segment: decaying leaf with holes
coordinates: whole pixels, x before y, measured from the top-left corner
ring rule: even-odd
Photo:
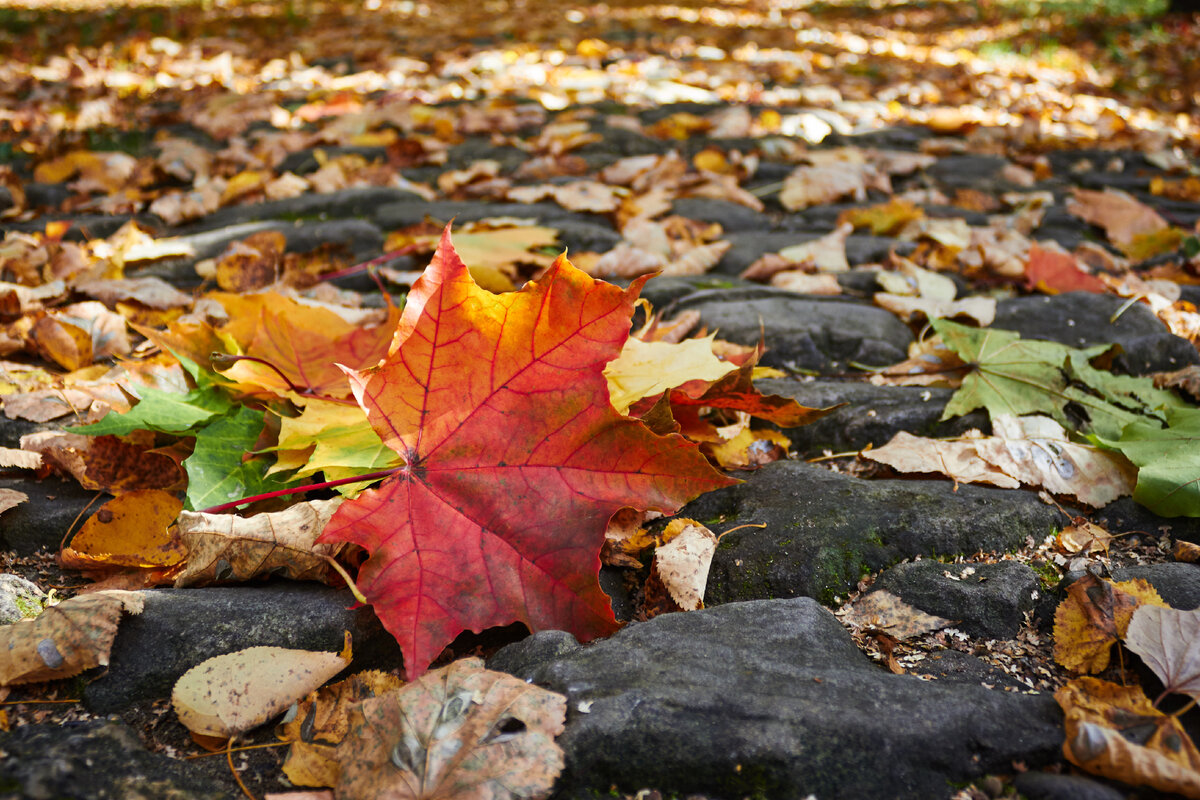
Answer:
[[[292,579],[325,581],[332,569],[325,557],[336,557],[346,546],[340,543],[316,544],[316,540],[342,500],[336,498],[297,503],[282,511],[256,514],[250,517],[199,512],[181,512],[178,522],[179,533],[187,553],[186,566],[176,580],[175,587],[202,585],[220,581],[245,581],[270,575],[278,575]]]
[[[204,745],[204,737],[228,739],[267,721],[313,691],[350,664],[351,658],[350,636],[347,632],[342,653],[317,652],[265,646],[249,648],[208,659],[184,673],[175,684],[172,693],[172,705],[182,724]]]
[[[1166,607],[1165,603],[1149,583],[1139,578],[1117,583],[1089,574],[1074,582],[1068,589],[1068,596],[1059,606],[1055,614],[1054,635],[1054,657],[1059,664],[1076,672],[1099,673],[1109,665],[1111,645],[1124,636],[1135,609],[1144,604]]]
[[[293,784],[301,786],[333,786],[337,783],[341,768],[336,756],[336,748],[348,732],[350,709],[364,700],[379,696],[401,687],[404,681],[394,675],[377,671],[368,671],[355,674],[344,680],[321,688],[301,701],[277,728],[276,733],[281,740],[292,743],[282,771]]]
[[[1165,692],[1183,693],[1200,700],[1200,609],[1186,611],[1150,606],[1142,606],[1135,610],[1125,635],[1125,643],[1133,652],[1137,653],[1162,681]]]
[[[342,770],[335,792],[343,800],[362,800],[386,797],[395,800],[529,799],[547,797],[564,764],[562,749],[553,741],[564,729],[566,698],[503,673],[484,670],[482,660],[470,657],[429,673],[410,685],[364,702],[352,712],[350,730],[337,751]]]
[[[1083,677],[1070,682],[1056,692],[1055,697],[1065,714],[1064,756],[1074,764],[1092,773],[1134,785],[1144,785],[1166,792],[1175,792],[1190,798],[1200,798],[1200,754],[1177,717],[1164,714],[1155,708],[1137,686],[1122,686],[1090,677]]]
[[[900,640],[917,636],[954,624],[954,621],[929,614],[905,602],[892,593],[880,589],[864,595],[845,612],[838,615],[842,622],[867,632],[880,632]]]
[[[103,591],[69,599],[57,605],[47,607],[36,619],[19,621],[0,628],[0,685],[40,682],[70,677],[96,666],[106,666],[122,613],[139,614],[144,606],[141,594],[123,591]]]

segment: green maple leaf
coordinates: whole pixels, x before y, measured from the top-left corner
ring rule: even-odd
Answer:
[[[198,432],[193,453],[183,463],[189,479],[185,505],[190,510],[201,509],[297,485],[274,475],[268,475],[269,459],[258,457],[246,459],[245,455],[252,452],[263,428],[264,411],[239,406],[236,411],[217,419]]]
[[[96,423],[68,428],[70,432],[88,435],[126,435],[139,429],[178,435],[191,435],[215,419],[229,412],[234,404],[230,397],[218,387],[211,375],[187,358],[176,356],[184,368],[194,379],[196,386],[186,393],[171,392],[151,387],[138,387],[139,402],[125,413],[110,413]]]
[[[1162,420],[1161,408],[1178,408],[1187,406],[1170,392],[1156,389],[1150,379],[1116,375],[1092,366],[1092,360],[1107,353],[1113,347],[1105,345],[1082,350],[1053,342],[1021,339],[1020,334],[1012,331],[973,328],[936,318],[931,323],[945,343],[973,368],[945,408],[942,420],[984,407],[992,417],[998,414],[1046,414],[1068,427],[1074,425],[1064,412],[1068,403],[1075,403],[1087,413],[1089,430],[1096,435],[1116,439],[1127,425],[1151,417]]]
[[[1099,445],[1119,451],[1140,469],[1133,499],[1161,516],[1200,516],[1200,408],[1172,408],[1167,413],[1168,427],[1163,428],[1153,420],[1144,419],[1128,425],[1117,440],[1092,437]]]

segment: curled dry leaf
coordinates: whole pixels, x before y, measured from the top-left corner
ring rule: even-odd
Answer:
[[[899,640],[916,636],[954,624],[954,621],[931,615],[905,602],[892,593],[880,589],[864,595],[845,612],[839,612],[840,619],[853,627],[880,631]]]
[[[104,591],[73,598],[47,608],[35,619],[20,621],[0,628],[0,685],[40,682],[70,677],[93,667],[107,665],[111,648],[121,615],[126,612],[136,614],[141,612],[144,602],[141,594],[125,591]]]
[[[1138,654],[1155,673],[1164,684],[1164,692],[1181,693],[1200,699],[1200,609],[1186,611],[1150,606],[1143,606],[1135,610],[1128,627],[1124,640],[1129,649]]]
[[[0,514],[28,500],[28,495],[22,492],[16,490],[5,488],[0,488]]]
[[[340,765],[336,757],[336,748],[346,735],[349,727],[351,709],[363,700],[382,695],[402,686],[404,681],[393,675],[376,670],[359,673],[311,693],[293,709],[277,728],[276,733],[281,740],[292,743],[282,771],[293,784],[301,786],[334,786],[340,773]]]
[[[325,580],[331,568],[324,556],[337,557],[345,544],[315,544],[316,539],[342,500],[336,498],[298,503],[282,511],[263,513],[244,518],[233,514],[214,514],[199,512],[181,512],[178,524],[180,537],[187,552],[186,567],[176,580],[176,587],[201,585],[219,581],[244,581],[267,575],[279,575],[296,580]]]
[[[337,797],[347,800],[387,797],[393,800],[525,799],[546,797],[564,764],[562,750],[553,739],[563,731],[567,698],[503,673],[484,670],[482,660],[470,657],[430,673],[410,685],[366,701],[351,713],[351,728],[337,751],[342,771],[335,790]]]
[[[1165,715],[1152,706],[1138,686],[1127,687],[1088,677],[1070,681],[1055,693],[1055,698],[1063,710],[1065,727],[1064,755],[1074,764],[1092,773],[1130,784],[1149,786],[1164,792],[1176,792],[1190,798],[1200,798],[1200,754],[1177,717]]]
[[[1102,227],[1112,243],[1119,246],[1130,243],[1138,236],[1156,232],[1167,228],[1168,224],[1155,210],[1122,191],[1110,189],[1102,191],[1087,190],[1076,188],[1073,192],[1073,197],[1066,202],[1066,211],[1084,221]]]
[[[1083,518],[1076,518],[1073,524],[1063,529],[1058,536],[1057,542],[1059,549],[1070,555],[1083,554],[1091,554],[1101,552],[1107,553],[1113,537],[1106,529]]]
[[[864,458],[888,465],[900,472],[909,473],[924,473],[939,472],[957,481],[973,483],[985,483],[1005,488],[1019,488],[1020,482],[980,457],[976,447],[977,439],[967,438],[960,440],[940,440],[920,437],[901,431],[882,447],[866,450],[861,453]]]
[[[719,539],[712,531],[694,520],[681,518],[672,520],[662,534],[666,543],[656,549],[653,564],[654,569],[672,599],[681,610],[688,611],[703,608],[703,598],[712,559]]]
[[[273,647],[253,647],[211,658],[190,669],[179,678],[172,691],[172,704],[182,724],[195,735],[229,738],[261,724],[313,691],[350,664],[351,659],[349,633],[342,653],[317,652]]]
[[[1114,583],[1089,574],[1070,585],[1067,598],[1057,608],[1054,624],[1054,657],[1059,664],[1077,672],[1099,673],[1109,665],[1111,645],[1125,635],[1134,611],[1143,604],[1165,607],[1165,603],[1149,583],[1140,579]]]

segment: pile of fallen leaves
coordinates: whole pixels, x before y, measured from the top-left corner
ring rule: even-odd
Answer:
[[[8,418],[71,424],[0,451],[3,469],[69,475],[89,490],[114,495],[63,545],[58,562],[94,581],[74,598],[34,600],[29,620],[0,630],[0,685],[42,683],[105,665],[122,616],[141,611],[140,587],[251,581],[273,575],[353,587],[402,645],[405,675],[366,672],[327,686],[353,660],[350,641],[339,655],[257,647],[200,663],[174,687],[173,708],[199,741],[216,748],[285,713],[277,734],[293,746],[284,772],[295,785],[336,787],[339,797],[375,796],[384,762],[412,796],[452,795],[455,786],[503,785],[522,797],[546,792],[562,766],[563,699],[464,660],[427,672],[458,634],[518,622],[595,639],[619,626],[596,578],[602,563],[642,569],[640,616],[700,608],[717,534],[690,520],[646,524],[744,471],[789,455],[788,429],[823,413],[753,389],[763,349],[723,343],[687,315],[665,320],[637,298],[648,274],[703,275],[730,249],[722,228],[671,213],[679,198],[722,199],[761,213],[769,196],[787,213],[852,200],[829,235],[764,256],[742,276],[803,294],[839,294],[852,232],[890,236],[912,245],[881,260],[873,300],[922,332],[907,362],[863,373],[877,384],[955,387],[946,417],[985,408],[992,428],[947,441],[901,435],[861,456],[892,469],[1005,487],[1034,486],[1062,500],[1096,508],[1127,494],[1164,516],[1200,516],[1196,369],[1138,379],[1112,372],[1113,347],[1076,349],[991,328],[997,297],[1018,292],[1110,293],[1147,306],[1179,337],[1200,343],[1200,316],[1178,287],[1200,281],[1198,232],[1120,190],[1073,189],[1064,210],[1098,234],[1072,251],[1032,237],[1056,197],[1040,191],[942,193],[911,181],[939,157],[961,153],[1006,155],[1006,182],[1026,188],[1055,174],[1047,152],[1067,146],[1138,150],[1158,172],[1151,194],[1196,202],[1195,25],[1179,22],[1167,47],[1140,28],[1122,29],[1124,65],[1085,40],[1036,59],[986,55],[979,42],[1044,34],[1048,21],[980,18],[965,4],[884,12],[871,23],[789,7],[612,4],[594,7],[467,5],[370,2],[374,17],[310,2],[301,21],[265,16],[263,3],[233,19],[186,6],[170,11],[162,35],[117,36],[134,21],[77,11],[67,26],[23,9],[0,38],[14,55],[0,64],[0,215],[15,226],[0,243],[0,390]],[[1055,657],[1065,669],[1111,674],[1110,651],[1137,653],[1162,685],[1153,704],[1117,663],[1120,685],[1085,676],[1062,687],[1070,761],[1118,780],[1197,795],[1200,763],[1170,696],[1195,693],[1197,615],[1166,609],[1148,585],[1089,577],[1073,585],[1056,618]],[[234,206],[382,185],[434,199],[545,203],[606,217],[622,239],[612,250],[556,258],[558,230],[501,219],[447,230],[432,221],[390,232],[384,257],[358,268],[410,290],[401,308],[386,290],[376,304],[329,281],[350,271],[337,253],[288,253],[283,233],[256,233],[197,266],[206,288],[194,296],[138,271],[149,263],[196,255],[187,243],[131,222],[109,236],[76,236],[71,214],[148,214],[172,228]],[[949,625],[873,592],[846,620],[890,643]],[[914,122],[935,133],[916,152],[852,146],[816,147],[832,135]],[[590,168],[587,148],[622,130],[677,147]],[[1063,566],[1109,549],[1112,535],[1081,520],[1054,539]],[[448,169],[448,151],[473,135],[528,154],[515,171],[490,158]],[[602,101],[627,109],[678,101],[722,105],[647,119],[588,107]],[[986,225],[926,214],[927,205],[950,205],[990,215]],[[390,269],[392,256],[433,256],[419,275]],[[788,167],[776,186],[756,179],[765,160]],[[286,160],[310,150],[316,168],[292,171]],[[0,489],[0,514],[23,497]],[[465,29],[487,44],[459,49]],[[172,132],[185,123],[212,141]],[[1124,169],[1118,156],[1089,169]]]

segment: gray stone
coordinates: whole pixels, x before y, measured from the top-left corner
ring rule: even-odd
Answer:
[[[0,781],[4,797],[34,800],[216,800],[230,796],[223,789],[215,789],[194,763],[174,760],[162,754],[152,754],[144,748],[132,728],[122,722],[111,720],[91,720],[79,722],[30,724],[0,734]]]
[[[554,225],[558,232],[558,241],[567,250],[568,256],[572,257],[576,254],[589,251],[603,253],[613,248],[622,241],[622,236],[608,225],[591,222],[583,222],[572,220],[558,220]]]
[[[369,608],[349,610],[355,601],[349,592],[311,583],[280,582],[263,587],[211,587],[196,589],[156,589],[144,591],[145,605],[142,614],[124,617],[115,639],[107,671],[84,689],[84,701],[90,709],[99,713],[118,711],[140,701],[168,697],[175,680],[191,667],[213,656],[259,645],[337,652],[343,648],[343,631],[352,633],[355,669],[370,667],[391,669],[402,664],[398,646]]]
[[[1002,170],[1010,163],[1004,157],[971,154],[946,156],[938,159],[935,163],[925,169],[925,174],[942,186],[949,189],[967,188],[976,189],[987,192],[1006,191],[1015,188],[1012,184],[1001,177]]]
[[[656,311],[664,311],[668,316],[675,312],[672,304],[700,291],[708,292],[707,297],[720,297],[719,290],[730,289],[755,290],[763,288],[759,284],[731,276],[710,274],[695,276],[659,276],[652,279],[645,284],[640,296],[648,300]]]
[[[1072,250],[1085,241],[1090,241],[1094,239],[1089,233],[1089,226],[1077,218],[1069,214],[1063,205],[1055,205],[1047,208],[1039,226],[1034,230],[1031,238],[1039,241],[1053,240],[1068,250]]]
[[[0,527],[0,544],[19,555],[30,555],[41,550],[57,551],[66,533],[75,525],[80,524],[104,502],[106,495],[97,502],[96,492],[83,489],[76,481],[51,478],[36,480],[25,478],[0,478],[0,487],[22,492],[28,496],[26,501],[4,512]]]
[[[418,196],[406,190],[390,187],[359,187],[321,194],[312,193],[282,200],[226,207],[218,210],[178,230],[178,234],[188,234],[218,229],[249,222],[275,219],[290,221],[302,220],[319,221],[326,219],[352,217],[370,217],[376,209],[388,203],[423,200]]]
[[[1127,533],[1136,533],[1152,540],[1166,534],[1195,543],[1200,543],[1200,518],[1190,517],[1165,518],[1155,514],[1129,497],[1123,497],[1093,512],[1090,516],[1092,520],[1114,534]]]
[[[732,245],[714,268],[712,272],[728,275],[738,275],[765,254],[778,252],[784,248],[808,242],[821,237],[825,233],[803,232],[788,233],[772,232],[737,232],[722,237]],[[892,248],[903,254],[913,250],[913,243],[894,239],[853,233],[848,239],[846,245],[847,260],[851,265],[877,263],[885,259]]]
[[[1028,800],[1126,800],[1127,793],[1094,779],[1079,775],[1059,774],[1036,771],[1019,773],[1014,780],[1014,786]]]
[[[44,607],[46,595],[37,585],[16,574],[0,574],[0,625],[7,625],[26,618],[36,617]]]
[[[743,205],[729,201],[697,197],[675,199],[671,212],[689,219],[720,224],[724,232],[765,231],[771,227],[771,220],[764,214]]]
[[[950,563],[922,560],[897,565],[882,572],[873,586],[898,596],[905,602],[927,613],[956,621],[955,627],[972,636],[990,639],[1009,639],[1015,636],[1023,623],[1025,613],[1033,609],[1039,581],[1035,572],[1025,564],[1015,561],[1003,561],[996,563]]]
[[[523,674],[543,664],[574,652],[582,647],[575,637],[564,631],[549,630],[537,632],[520,641],[504,647],[487,660],[487,668],[516,675]]]
[[[746,476],[745,483],[709,493],[686,505],[679,515],[701,521],[719,534],[738,525],[766,525],[735,530],[724,535],[712,561],[705,600],[713,605],[739,600],[807,596],[827,601],[852,589],[865,573],[889,566],[904,558],[950,556],[981,551],[1006,551],[1023,544],[1028,535],[1040,540],[1060,523],[1060,513],[1040,501],[1034,492],[955,484],[948,480],[864,480],[794,461],[778,461]]]
[[[457,224],[492,217],[512,217],[535,220],[553,227],[560,220],[594,225],[600,217],[567,210],[554,203],[492,203],[473,201],[441,201],[429,202],[421,199],[383,204],[371,211],[371,219],[385,231],[424,222],[427,217],[441,224],[453,220]]]
[[[913,333],[896,316],[876,306],[842,298],[816,298],[764,287],[760,289],[736,289],[699,292],[676,302],[673,310],[695,309],[701,313],[701,324],[718,331],[722,339],[746,345],[755,345],[764,337],[768,347],[761,364],[830,373],[848,370],[850,361],[871,365],[887,365],[904,360],[908,346],[913,340]]]
[[[862,449],[868,445],[881,446],[901,431],[928,437],[955,437],[973,428],[990,433],[990,421],[985,411],[978,411],[941,422],[940,417],[954,389],[877,385],[871,383],[832,380],[780,378],[755,381],[755,386],[764,394],[776,394],[791,398],[806,406],[820,408],[846,404],[812,423],[785,430],[794,450],[799,454],[818,455],[825,449],[836,453]]]
[[[361,261],[380,254],[384,243],[383,233],[373,223],[357,219],[335,219],[323,222],[274,220],[236,223],[226,227],[178,237],[193,247],[194,255],[184,258],[161,259],[134,271],[132,275],[137,277],[156,276],[168,281],[178,288],[197,286],[203,281],[193,268],[199,260],[217,257],[231,244],[263,231],[280,231],[286,236],[286,250],[293,252],[310,252],[325,244],[338,245],[353,261]]]
[[[1011,768],[1014,758],[1035,766],[1057,759],[1061,745],[1060,713],[1051,696],[994,691],[968,683],[929,681],[883,672],[859,652],[844,629],[829,612],[807,598],[734,604],[686,614],[669,614],[626,628],[607,640],[518,669],[516,675],[568,696],[568,722],[558,741],[566,753],[566,767],[559,780],[557,798],[586,797],[614,786],[623,792],[652,787],[666,793],[702,792],[706,796],[800,798],[812,793],[824,800],[948,798],[955,792],[952,783]]]
[[[991,328],[1018,331],[1025,338],[1055,341],[1076,348],[1084,348],[1102,344],[1119,344],[1124,352],[1114,360],[1114,368],[1136,375],[1173,370],[1200,363],[1200,353],[1187,341],[1170,333],[1149,308],[1141,304],[1129,305],[1114,322],[1111,318],[1128,303],[1124,298],[1084,292],[1072,292],[1053,296],[1038,295],[1000,300]]]
[[[327,159],[332,159],[345,155],[359,155],[369,162],[387,159],[387,148],[380,146],[334,146],[324,145],[320,147],[303,149],[291,152],[274,168],[278,175],[289,171],[300,176],[317,171]],[[317,157],[318,152],[322,153],[322,158]]]

